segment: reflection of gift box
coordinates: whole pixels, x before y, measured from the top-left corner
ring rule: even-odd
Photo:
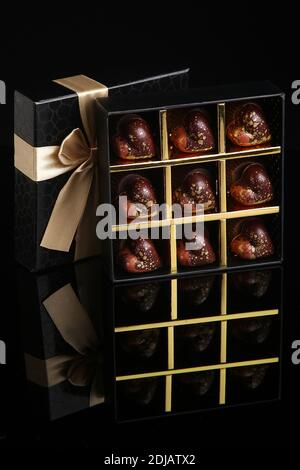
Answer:
[[[107,305],[114,308],[112,314],[106,319],[113,337],[106,355],[109,359],[106,373],[111,381],[106,393],[111,396],[116,420],[127,420],[181,412],[205,410],[232,405],[255,403],[279,399],[280,393],[282,294],[282,270],[279,266],[266,269],[241,270],[167,280],[151,280],[147,282],[112,284]]]
[[[187,70],[136,80],[122,78],[124,85],[117,79],[109,79],[106,72],[101,77],[101,84],[82,75],[67,78],[48,83],[42,89],[40,85],[31,90],[19,91],[15,93],[15,131],[16,203],[16,258],[21,264],[34,271],[99,254],[99,242],[95,234],[95,209],[99,202],[99,193],[96,154],[96,139],[93,115],[93,98],[117,94],[136,94],[183,88],[187,85]]]
[[[103,352],[101,290],[101,264],[97,257],[77,264],[73,267],[67,267],[44,274],[36,275],[28,272],[20,267],[18,271],[19,299],[26,370],[30,400],[34,402],[35,411],[54,419],[79,411],[104,402],[103,377]]]
[[[106,247],[104,251],[110,276],[115,281],[122,282],[153,277],[162,279],[174,274],[182,275],[215,271],[225,268],[248,267],[279,264],[282,260],[284,127],[284,96],[278,88],[268,82],[261,82],[222,87],[196,89],[158,95],[154,98],[145,96],[140,99],[121,97],[108,97],[98,102],[98,132],[101,143],[100,154],[103,200],[113,203],[117,210],[117,218],[113,219],[110,237],[105,239]],[[128,195],[128,207],[135,209],[134,203],[129,199],[130,188],[126,191],[119,189],[128,175],[147,179],[155,195],[149,202],[149,207],[136,224],[133,216],[120,222],[119,195]],[[131,139],[130,132],[120,131],[120,122],[133,113],[146,121],[151,129],[156,151],[155,155],[148,159],[131,155],[126,159],[125,150]],[[264,112],[264,123],[269,126],[270,141],[254,111],[249,112],[247,118],[263,143],[256,146],[257,139],[249,147],[235,146],[228,140],[228,128],[233,122],[238,132],[240,124],[234,110],[253,103]],[[182,206],[198,199],[191,184],[185,183],[187,178],[195,169],[209,175],[205,181],[207,194],[214,194],[213,208],[204,208],[204,213],[175,214],[170,207],[174,201],[179,201]],[[200,109],[203,117],[198,126],[204,126],[204,117],[208,116],[214,142],[204,151],[187,148],[186,153],[175,147],[184,142],[194,142],[187,130],[186,120],[189,113],[195,113]],[[177,232],[193,228],[193,224],[204,221],[205,232],[203,248],[194,256],[186,251]],[[238,184],[245,163],[249,169],[253,163],[262,171],[267,172],[273,192],[264,188],[265,194],[259,195],[261,180],[258,172],[254,184],[256,192],[247,186],[248,181]],[[149,268],[143,258],[147,247],[140,243],[141,250],[132,242],[133,248],[123,241],[141,228],[154,246],[155,269]],[[169,207],[151,220],[150,211],[153,206],[153,198],[158,205],[165,204]],[[251,237],[259,239],[258,234],[262,234],[261,243],[255,248],[244,235],[250,223]],[[105,225],[107,217],[99,211],[99,216],[103,215],[103,227],[98,223],[99,234],[105,237]],[[199,133],[199,148],[208,138],[208,133]],[[240,192],[232,197],[233,182]],[[143,193],[137,191],[139,203]],[[245,201],[244,193],[253,199]],[[117,131],[119,141],[114,140]],[[119,143],[119,154],[115,148]],[[233,172],[236,177],[232,183]],[[240,198],[245,204],[238,202]]]

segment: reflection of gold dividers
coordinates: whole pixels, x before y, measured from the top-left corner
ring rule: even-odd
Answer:
[[[221,315],[210,317],[204,317],[182,320],[178,320],[177,307],[177,278],[171,281],[171,321],[136,325],[115,328],[115,333],[120,333],[128,331],[136,331],[157,328],[167,328],[168,354],[168,370],[155,372],[121,376],[116,377],[116,381],[121,381],[161,376],[165,378],[165,412],[172,412],[172,389],[173,375],[177,374],[207,371],[214,370],[219,370],[220,375],[219,398],[219,404],[222,405],[226,403],[226,377],[228,368],[239,367],[251,365],[267,364],[279,362],[279,358],[274,358],[233,363],[226,363],[227,359],[227,322],[230,320],[279,315],[279,309],[248,312],[244,313],[227,314],[227,273],[222,274],[221,291]],[[174,328],[177,326],[207,323],[220,322],[221,326],[220,364],[209,366],[196,367],[180,369],[174,369]]]
[[[227,360],[227,321],[221,321],[221,337],[220,358],[220,362],[224,364]],[[227,313],[227,273],[222,274],[221,287],[221,315],[226,317]],[[220,369],[220,379],[219,400],[219,404],[226,404],[226,369]]]
[[[168,370],[173,370],[174,368],[174,328],[173,326],[168,328]],[[165,410],[166,412],[170,412],[172,408],[172,375],[167,375],[166,378],[165,400]]]
[[[195,367],[180,369],[166,370],[154,372],[137,374],[131,375],[119,376],[115,377],[117,382],[146,378],[153,377],[161,377],[173,375],[177,375],[187,373],[201,372],[208,371],[226,369],[230,369],[240,367],[256,366],[261,365],[272,364],[279,363],[279,357],[272,357],[274,358],[269,358],[237,362],[222,364],[218,364],[205,366]]]
[[[189,319],[168,321],[162,322],[142,324],[122,327],[116,327],[115,330],[116,333],[120,333],[128,331],[136,331],[155,328],[167,328],[171,326],[180,326],[198,324],[202,323],[221,322],[231,320],[243,319],[256,317],[273,316],[278,315],[279,311],[277,308],[272,310],[254,311],[251,312],[241,313],[226,314],[226,318],[225,320],[224,315],[220,315],[208,317],[202,317]]]
[[[174,325],[172,322],[172,326],[168,326],[168,369],[174,369]],[[173,279],[171,282],[171,320],[177,320],[177,279]],[[165,411],[169,413],[172,409],[172,376],[166,376],[165,397]]]

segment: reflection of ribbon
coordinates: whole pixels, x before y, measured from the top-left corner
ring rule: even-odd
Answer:
[[[65,138],[60,147],[54,146],[34,148],[15,135],[15,166],[32,179],[36,181],[46,180],[75,169],[65,185],[61,190],[58,196],[41,242],[41,246],[50,249],[68,252],[76,233],[76,249],[75,260],[88,255],[97,254],[99,250],[93,250],[96,240],[95,228],[90,223],[90,217],[95,215],[99,190],[98,185],[98,175],[96,161],[96,137],[94,115],[94,100],[108,95],[107,87],[83,75],[80,75],[63,79],[55,80],[55,82],[77,93],[81,118],[86,137],[80,129],[75,129]]]
[[[60,355],[44,360],[39,359],[28,354],[25,355],[27,378],[32,382],[45,387],[50,387],[68,380],[73,386],[90,386],[90,407],[104,402],[103,387],[103,371],[102,358],[99,341],[95,330],[87,313],[79,301],[70,284],[67,284],[45,300],[43,304],[62,337],[77,353],[70,355]]]

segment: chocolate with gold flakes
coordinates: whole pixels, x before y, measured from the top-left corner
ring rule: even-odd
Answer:
[[[192,109],[186,113],[181,126],[176,127],[171,130],[170,137],[171,141],[178,151],[185,153],[206,152],[215,148],[214,137],[209,120],[205,112],[200,109]]]
[[[210,174],[203,168],[196,168],[188,173],[184,178],[181,186],[176,188],[173,195],[173,202],[181,205],[185,210],[187,215],[188,213],[196,214],[197,210],[196,205],[201,205],[205,212],[212,211],[216,206],[216,196],[214,191]]]
[[[119,158],[128,160],[145,159],[154,157],[156,154],[156,148],[153,135],[149,124],[141,116],[134,114],[128,114],[121,118],[118,124],[118,133],[113,137],[115,152]]]
[[[130,240],[132,239],[122,240],[120,243],[118,254],[118,260],[120,265],[125,272],[134,273],[142,273],[154,271],[160,268],[162,264],[160,257],[152,240],[144,238],[139,238],[136,240]]]
[[[262,108],[257,103],[247,103],[238,107],[235,111],[233,120],[229,124],[227,128],[227,136],[233,144],[243,147],[248,147],[263,144],[270,142],[272,138],[271,133]]]
[[[202,266],[214,263],[216,260],[216,255],[212,246],[207,228],[204,228],[204,235],[200,234],[202,233],[195,232],[192,240],[188,240],[184,238],[177,241],[177,255],[179,264],[184,267],[191,267]],[[186,244],[191,243],[195,244],[194,249],[188,248]]]
[[[232,252],[241,259],[254,260],[271,256],[274,252],[274,246],[266,227],[262,220],[258,218],[252,218],[249,220],[245,220],[237,222],[234,227],[238,234],[231,239],[230,246]]]
[[[149,179],[135,173],[133,174],[128,174],[120,180],[118,187],[118,193],[117,202],[124,217],[130,220],[137,218],[135,217],[143,218],[147,218],[151,215],[154,215],[153,207],[157,202],[155,191]]]

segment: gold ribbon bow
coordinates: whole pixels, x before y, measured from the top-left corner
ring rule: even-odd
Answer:
[[[55,82],[77,93],[78,97],[80,114],[86,137],[80,129],[73,130],[64,140],[60,146],[32,147],[15,134],[15,167],[35,181],[40,181],[49,179],[75,169],[65,185],[60,191],[49,220],[40,245],[45,248],[61,251],[68,252],[76,234],[76,243],[75,260],[99,253],[99,241],[96,236],[96,208],[98,204],[99,190],[99,181],[96,158],[96,135],[94,113],[94,99],[108,96],[108,91],[107,87],[83,75],[79,75],[57,80]]]
[[[50,249],[62,251],[69,251],[72,242],[86,207],[94,176],[95,162],[95,151],[98,149],[89,147],[81,130],[76,128],[63,141],[57,156],[60,162],[68,168],[72,168],[77,167],[59,193],[45,232],[41,242],[41,246]],[[99,178],[94,178],[97,183]],[[97,191],[96,186],[93,190]],[[90,227],[91,231],[94,228]]]
[[[103,367],[101,350],[98,337],[89,317],[76,295],[71,285],[67,284],[46,299],[43,303],[48,313],[62,337],[77,353],[73,355],[60,355],[44,360],[39,359],[28,354],[25,354],[26,371],[28,380],[41,386],[46,387],[51,387],[67,380],[74,386],[90,386],[90,407],[104,402],[103,383]]]

